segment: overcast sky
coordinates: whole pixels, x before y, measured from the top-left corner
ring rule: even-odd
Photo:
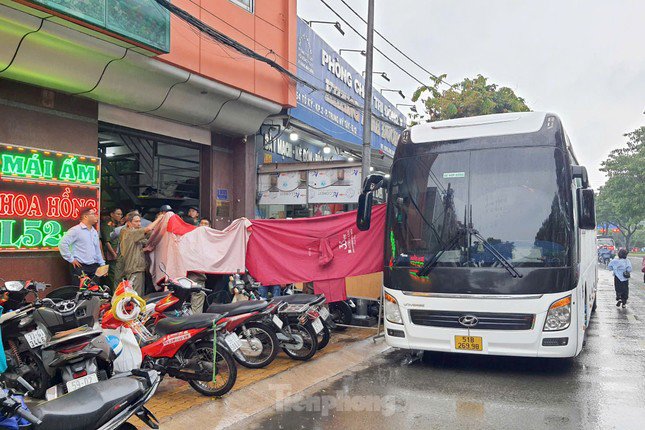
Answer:
[[[592,185],[595,189],[605,181],[604,174],[597,169],[612,149],[624,146],[625,139],[622,135],[645,124],[645,0],[376,0],[375,27],[392,42],[434,74],[446,73],[451,84],[482,73],[491,82],[510,87],[535,111],[549,111],[560,115],[580,162],[588,168]],[[387,82],[375,75],[375,86],[402,89],[406,95],[405,101],[394,93],[386,94],[393,103],[408,102],[418,84],[377,53],[375,57],[374,70],[387,72],[393,82]],[[365,42],[350,29],[343,25],[344,37],[331,26],[314,25],[317,32],[337,50],[341,48],[365,49]],[[319,0],[298,0],[298,15],[307,20],[338,20]],[[377,36],[374,44],[420,80],[425,81],[425,73],[399,55]],[[364,34],[366,26],[338,0],[324,0]],[[343,53],[344,57],[358,70],[364,70],[364,57],[357,53]],[[367,0],[344,0],[365,18],[367,13]]]

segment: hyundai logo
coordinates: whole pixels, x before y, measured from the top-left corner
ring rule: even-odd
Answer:
[[[472,315],[464,315],[466,316],[461,316],[458,321],[462,326],[471,328],[476,326],[477,325],[479,321],[477,317]]]

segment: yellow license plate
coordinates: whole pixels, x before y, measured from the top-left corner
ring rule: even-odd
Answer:
[[[482,337],[466,336],[455,336],[455,348],[458,350],[483,351],[483,344]]]

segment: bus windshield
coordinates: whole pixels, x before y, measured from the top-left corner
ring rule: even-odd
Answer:
[[[387,259],[391,267],[418,267],[440,253],[433,266],[469,267],[502,267],[499,260],[468,229],[475,229],[497,251],[515,267],[564,267],[569,265],[569,237],[572,233],[564,157],[559,149],[552,147],[532,147],[488,149],[453,152],[430,152],[420,143],[416,155],[395,160],[393,166],[389,202]]]

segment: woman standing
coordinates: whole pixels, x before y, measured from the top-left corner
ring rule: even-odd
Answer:
[[[630,260],[626,258],[628,253],[626,249],[620,249],[618,253],[618,258],[611,261],[608,266],[608,269],[613,271],[614,275],[614,282],[616,294],[616,298],[617,302],[615,306],[625,308],[628,299],[629,291],[629,278],[632,270],[632,266]]]

